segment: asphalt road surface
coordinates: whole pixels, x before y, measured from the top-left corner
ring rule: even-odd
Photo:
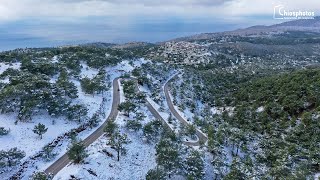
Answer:
[[[120,99],[119,84],[118,82],[119,78],[117,78],[113,80],[113,99],[111,112],[103,124],[95,131],[85,139],[83,141],[85,146],[87,147],[95,141],[101,136],[104,134],[104,128],[109,120],[115,120],[118,114],[118,106],[120,103]],[[62,156],[49,167],[45,170],[45,173],[50,174],[54,176],[69,163],[71,162],[67,154],[65,154]],[[169,89],[168,84],[170,80],[165,84],[164,89],[166,100],[170,110],[175,117],[181,122],[186,125],[189,124],[175,109],[169,94]],[[160,119],[164,121],[163,119],[158,112],[148,101],[146,105],[148,109],[155,117],[155,118]],[[206,135],[199,130],[197,128],[197,135],[201,142],[202,141],[206,143],[207,139]],[[189,146],[190,145],[198,145],[198,141],[196,144],[190,142]]]
[[[120,96],[118,78],[117,78],[113,80],[113,98],[112,107],[111,111],[109,115],[103,124],[95,131],[85,139],[83,141],[85,146],[87,147],[104,134],[104,127],[106,126],[107,122],[107,121],[116,119],[116,118],[118,114],[118,106],[120,102]],[[70,161],[67,154],[65,154],[56,161],[49,167],[45,170],[45,173],[55,175],[69,163]]]
[[[188,124],[189,126],[189,122],[182,117],[177,111],[174,107],[174,106],[169,93],[169,84],[171,80],[177,76],[179,75],[177,74],[168,81],[167,82],[164,87],[164,91],[167,103],[170,110],[175,117],[182,123],[187,126]],[[206,142],[208,138],[207,137],[205,134],[198,129],[197,128],[197,133],[196,133],[200,141],[205,142]]]

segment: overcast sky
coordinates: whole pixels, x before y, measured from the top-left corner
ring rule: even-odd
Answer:
[[[205,32],[214,32],[246,27],[254,25],[267,25],[281,22],[272,18],[273,12],[273,7],[280,4],[291,10],[302,10],[315,11],[318,16],[320,8],[320,0],[289,0],[285,1],[267,0],[0,0],[0,49],[6,49],[18,46],[46,46],[97,41],[112,42],[143,41],[149,41],[154,42],[187,35]]]

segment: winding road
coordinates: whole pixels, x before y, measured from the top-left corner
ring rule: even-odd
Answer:
[[[188,125],[190,125],[190,123],[185,119],[181,116],[175,108],[172,100],[171,99],[169,91],[170,90],[169,85],[170,81],[171,81],[180,74],[177,74],[174,76],[165,83],[164,87],[164,91],[166,99],[167,104],[170,110],[175,117],[183,124],[187,126]],[[201,130],[197,129],[196,130],[196,134],[198,137],[200,141],[205,142],[209,139],[207,137]],[[199,145],[199,141],[195,143],[188,143],[191,145]]]
[[[117,78],[113,80],[113,99],[111,112],[105,121],[101,126],[85,139],[84,138],[83,142],[86,148],[87,147],[95,141],[101,136],[104,134],[104,128],[109,120],[113,119],[117,119],[116,118],[119,112],[118,109],[118,105],[120,104],[120,100],[119,81],[117,81],[121,78]],[[62,156],[50,166],[45,170],[45,173],[50,174],[54,176],[62,169],[68,164],[72,161],[69,159],[67,154],[66,153]],[[170,110],[175,117],[182,123],[186,125],[190,124],[177,112],[177,111],[174,107],[174,106],[169,93],[169,85],[168,87],[169,82],[177,76],[176,74],[174,77],[173,77],[169,80],[167,82],[164,86],[164,90],[167,103]],[[159,113],[151,104],[147,99],[146,104],[146,105],[148,109],[156,119],[158,119],[162,120],[165,124],[167,126],[170,128],[169,124],[165,121]],[[206,142],[207,140],[207,136],[198,129],[197,130],[197,135],[200,141]],[[199,141],[191,142],[189,142],[185,141],[184,144],[190,146],[195,146],[199,145]],[[139,91],[138,87],[136,90]]]
[[[83,141],[84,145],[87,147],[95,141],[101,136],[104,134],[104,128],[109,120],[113,119],[117,119],[116,118],[118,114],[118,106],[120,102],[120,95],[119,88],[119,84],[118,82],[119,78],[117,78],[113,80],[113,98],[112,107],[111,111],[109,115],[105,121],[101,126],[85,139]],[[44,171],[46,172],[44,173],[51,174],[54,176],[70,162],[72,161],[69,159],[67,154],[66,153],[62,156]]]

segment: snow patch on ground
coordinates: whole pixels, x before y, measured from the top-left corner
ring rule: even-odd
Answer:
[[[223,111],[222,109],[217,107],[213,107],[212,109],[211,107],[211,111],[214,115],[215,114],[221,115]]]
[[[10,63],[12,64],[6,63],[0,63],[0,74],[1,74],[6,70],[9,68],[16,69],[20,69],[21,63]]]
[[[52,58],[51,62],[52,60],[52,63],[58,63],[59,59],[57,55],[56,55]]]
[[[73,104],[85,104],[88,109],[88,117],[91,117],[99,108],[102,101],[103,96],[104,97],[111,101],[111,94],[112,94],[110,90],[103,95],[102,94],[98,94],[92,95],[84,93],[81,89],[81,85],[79,81],[73,80],[72,81],[76,86],[78,90],[78,98],[73,101]]]
[[[1,144],[0,150],[7,150],[11,148],[17,147],[17,148],[26,152],[26,157],[32,155],[40,150],[39,148],[41,148],[61,134],[73,128],[77,127],[77,123],[64,120],[64,118],[53,118],[46,115],[40,115],[34,116],[32,122],[23,123],[19,121],[17,125],[14,124],[14,119],[16,119],[17,114],[0,114],[0,127],[5,127],[5,129],[10,129],[9,134],[4,136],[0,136],[0,140]],[[32,131],[34,126],[39,123],[44,124],[49,130],[43,135],[43,139],[41,139]],[[51,122],[55,121],[54,126]]]
[[[259,107],[256,111],[257,112],[260,113],[258,112],[263,112],[264,111],[264,107],[263,106]]]
[[[80,75],[81,78],[87,77],[91,79],[97,75],[98,74],[98,70],[94,68],[89,67],[86,63],[81,63],[82,69]]]
[[[233,107],[212,107],[211,110],[212,113],[215,114],[221,115],[224,111],[227,111],[230,117],[231,115],[232,117],[235,108]]]
[[[4,78],[6,79],[1,79],[0,82],[3,83],[8,84],[10,81],[8,77]]]
[[[118,118],[114,121],[120,126],[121,133],[127,134],[129,139],[132,142],[127,145],[126,144],[127,154],[123,156],[120,156],[120,161],[117,161],[116,152],[107,145],[109,139],[104,136],[100,137],[97,141],[88,147],[89,157],[85,160],[87,163],[78,165],[70,164],[59,172],[54,178],[54,180],[60,180],[69,179],[71,174],[80,179],[88,179],[92,180],[99,179],[116,179],[123,180],[140,179],[144,179],[149,169],[153,169],[156,165],[155,158],[155,145],[146,143],[143,139],[143,135],[141,130],[137,132],[130,131],[125,128],[125,123],[131,118],[125,116],[119,112]],[[145,124],[153,119],[153,117],[146,107],[140,107],[139,111],[143,112],[147,112],[146,117],[142,123]],[[122,103],[125,99],[124,94],[123,96],[122,86],[120,86],[120,94],[122,93],[120,100]],[[105,150],[113,155],[113,157],[109,157],[102,151],[106,151]]]
[[[0,114],[0,126],[10,130],[9,134],[5,136],[0,136],[0,141],[4,145],[0,146],[0,150],[5,150],[16,147],[26,152],[26,157],[21,162],[40,151],[45,145],[53,141],[57,137],[80,125],[76,123],[68,121],[65,117],[55,118],[51,117],[44,112],[42,112],[32,117],[32,121],[27,123],[18,122],[18,126],[14,124],[17,114]],[[76,79],[70,79],[77,86],[78,92],[78,98],[74,100],[73,104],[82,104],[86,105],[89,111],[87,116],[90,117],[100,108],[103,96],[108,100],[104,105],[106,114],[107,116],[111,110],[113,88],[111,87],[109,91],[104,93],[104,95],[88,95],[82,92],[80,82]],[[24,173],[26,178],[35,170],[33,169],[44,170],[65,153],[70,142],[70,139],[64,139],[53,151],[58,154],[54,159],[48,162],[40,161],[35,162],[32,168],[28,168],[28,171]],[[116,66],[105,68],[110,77],[111,80],[133,70],[134,68],[129,61],[124,61]],[[93,68],[88,67],[85,63],[82,63],[81,77],[86,77],[93,78],[98,72],[98,70]],[[35,125],[40,122],[48,127],[48,132],[44,134],[42,141],[32,130]],[[0,73],[2,73],[8,68],[20,69],[21,63],[13,63],[12,65],[0,63]],[[99,127],[86,130],[78,135],[79,138],[83,139],[89,136],[92,132]],[[143,59],[143,58],[133,62],[133,66],[138,66],[149,61]],[[11,176],[8,174],[16,172],[13,170],[5,174],[1,174],[1,177]],[[147,148],[138,147],[136,151],[140,151],[143,149],[150,150]],[[50,80],[52,83],[56,81],[57,77],[55,77]],[[54,57],[51,61],[58,61],[58,57]],[[101,120],[100,125],[104,122],[105,118]],[[136,141],[136,145],[143,144]],[[55,121],[54,125],[51,124]]]
[[[89,163],[78,165],[70,164],[59,172],[54,178],[54,180],[61,180],[70,179],[70,175],[74,175],[78,178],[83,179],[97,180],[106,179],[128,180],[137,179],[145,179],[146,174],[148,170],[153,168],[156,166],[155,157],[155,150],[154,145],[144,143],[141,138],[134,134],[128,134],[128,136],[131,141],[131,143],[126,146],[127,150],[127,155],[121,156],[119,163],[116,159],[116,152],[106,145],[109,139],[105,137],[100,137],[96,142],[88,147],[89,156],[85,161]],[[107,151],[112,153],[115,157],[108,157],[102,150],[107,148]],[[94,171],[97,176],[95,176],[89,173],[88,170]]]
[[[204,160],[204,164],[205,178],[206,180],[210,180],[214,179],[214,169],[212,165],[213,155],[211,153],[207,152],[205,152]]]

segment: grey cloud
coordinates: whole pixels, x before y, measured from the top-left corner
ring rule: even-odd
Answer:
[[[158,1],[154,0],[57,0],[59,1],[69,3],[89,2],[99,1],[104,2],[106,2],[114,4],[131,4],[136,5],[155,6],[190,6],[194,5],[199,6],[216,6],[221,5],[227,2],[233,1],[235,0],[156,0]]]

